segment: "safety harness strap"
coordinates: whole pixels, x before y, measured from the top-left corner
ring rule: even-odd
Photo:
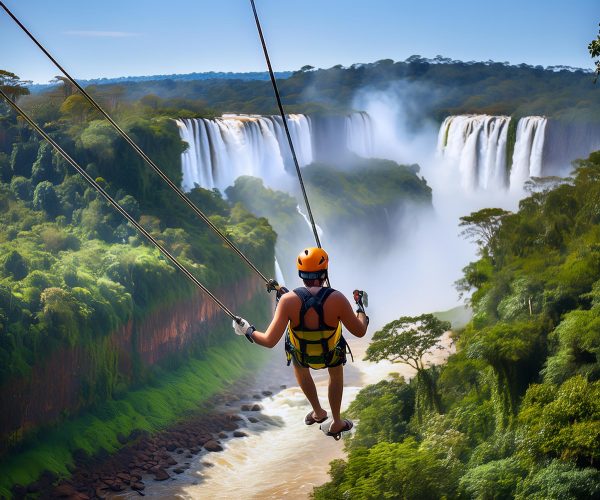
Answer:
[[[294,293],[299,296],[302,302],[299,317],[299,325],[298,329],[307,331],[314,330],[312,331],[328,330],[333,328],[325,324],[323,305],[326,300],[335,290],[329,287],[322,287],[314,296],[309,292],[307,288],[303,287],[294,289]],[[306,328],[304,321],[306,314],[310,308],[315,310],[319,320],[318,328],[314,329]]]

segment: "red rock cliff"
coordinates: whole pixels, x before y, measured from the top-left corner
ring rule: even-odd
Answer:
[[[0,452],[21,439],[26,431],[57,421],[64,412],[75,413],[89,404],[89,384],[94,382],[98,365],[98,357],[94,355],[94,348],[99,348],[103,352],[113,353],[120,377],[126,380],[133,381],[133,357],[137,356],[143,367],[150,366],[170,356],[184,351],[199,336],[206,335],[217,324],[223,321],[224,314],[212,300],[199,291],[193,297],[169,306],[159,307],[141,320],[132,320],[107,336],[96,340],[93,346],[78,345],[72,348],[62,348],[53,352],[41,363],[34,366],[29,376],[13,379],[0,387]],[[216,292],[218,297],[227,297],[226,305],[235,311],[264,290],[261,280],[252,278],[241,282],[235,287]]]

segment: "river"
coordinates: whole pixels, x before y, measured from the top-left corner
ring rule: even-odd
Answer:
[[[152,498],[209,499],[243,498],[248,499],[306,499],[314,487],[328,481],[329,461],[344,457],[343,442],[325,436],[316,425],[306,426],[302,420],[309,410],[308,403],[294,381],[292,368],[286,366],[282,350],[275,348],[273,359],[257,377],[254,389],[247,398],[223,408],[224,411],[240,410],[243,403],[259,403],[262,407],[261,413],[240,411],[244,421],[242,429],[249,436],[224,440],[224,451],[219,453],[203,453],[188,460],[189,468],[183,473],[163,482],[153,481],[150,476],[144,481],[146,485],[145,495]],[[354,362],[349,361],[345,368],[345,384],[343,408],[347,407],[362,387],[380,380],[393,371],[411,377],[411,369],[403,365],[385,363],[372,364],[362,360],[369,341],[368,336],[362,339],[351,338],[350,342],[354,355]],[[323,403],[327,401],[327,372],[319,371],[314,373],[319,394]],[[258,401],[251,396],[270,390],[273,394]],[[129,492],[112,498],[137,498],[137,493]],[[433,355],[439,363],[445,355],[443,351],[436,351]],[[248,418],[258,416],[258,421],[253,423]]]

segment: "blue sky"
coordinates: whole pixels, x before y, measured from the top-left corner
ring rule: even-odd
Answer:
[[[491,60],[544,65],[567,65],[592,69],[593,64],[586,46],[597,35],[600,18],[600,1],[596,0],[445,0],[256,0],[275,70],[295,70],[306,64],[324,68],[387,58],[402,60],[415,53],[429,58],[438,55],[464,60]],[[105,0],[98,2],[75,0],[2,0],[74,77],[83,79],[120,76],[218,71],[263,71],[265,67],[248,0]],[[8,17],[0,9],[0,67],[37,83],[44,83],[58,73]]]

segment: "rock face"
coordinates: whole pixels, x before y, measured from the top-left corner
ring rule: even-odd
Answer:
[[[25,377],[9,380],[0,389],[0,455],[8,447],[10,435],[12,443],[26,432],[59,420],[64,412],[74,414],[86,407],[89,403],[82,391],[81,380],[86,380],[97,371],[97,362],[89,347],[78,345],[72,348],[61,348],[52,352]],[[135,383],[132,359],[139,359],[145,368],[187,349],[191,343],[221,324],[222,318],[221,312],[214,303],[199,292],[187,300],[155,310],[142,319],[129,321],[104,338],[96,339],[98,347],[117,354],[119,379]],[[263,292],[261,280],[251,277],[222,292],[216,291],[217,295],[226,295],[230,306],[235,310],[258,294]]]

